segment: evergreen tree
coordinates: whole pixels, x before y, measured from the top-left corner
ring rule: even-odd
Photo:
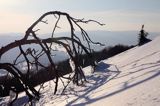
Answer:
[[[144,25],[142,25],[142,29],[140,30],[139,37],[138,45],[140,46],[150,41],[152,41],[146,37],[149,35],[148,32],[147,33],[144,29]]]

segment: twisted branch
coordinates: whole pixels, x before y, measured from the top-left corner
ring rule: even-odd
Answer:
[[[44,14],[35,22],[30,26],[26,32],[24,37],[21,39],[11,43],[5,46],[0,48],[0,69],[4,69],[5,70],[13,75],[12,79],[17,79],[17,83],[12,85],[8,84],[7,86],[12,88],[13,85],[16,92],[17,90],[17,96],[19,90],[18,86],[22,86],[20,91],[25,91],[27,96],[29,97],[30,101],[34,98],[40,99],[39,98],[39,90],[34,89],[34,86],[38,85],[45,82],[46,81],[55,78],[55,87],[54,94],[56,94],[58,88],[58,84],[59,78],[63,82],[64,88],[63,92],[71,81],[72,81],[78,85],[82,84],[86,80],[85,76],[82,70],[82,65],[81,67],[80,61],[82,60],[80,56],[83,53],[87,54],[91,59],[93,59],[92,57],[90,43],[102,45],[101,43],[92,41],[87,33],[79,24],[80,23],[84,23],[86,24],[90,22],[95,22],[100,25],[105,25],[93,20],[89,20],[85,21],[84,19],[76,19],[72,17],[68,14],[64,12],[56,11],[51,11]],[[58,67],[54,61],[53,56],[54,51],[52,48],[55,44],[59,44],[60,45],[65,49],[67,54],[68,54],[70,60],[73,61],[75,68],[71,69],[69,65],[69,61],[66,61],[68,69],[62,69],[64,68],[59,65]],[[51,36],[50,38],[41,39],[37,36],[35,32],[37,32],[41,29],[38,29],[35,31],[32,30],[37,26],[37,24],[41,22],[47,25],[48,24],[47,20],[43,21],[44,17],[51,15],[52,15],[57,19],[52,31]],[[54,37],[55,30],[58,28],[58,24],[61,20],[60,18],[61,16],[65,16],[70,26],[70,37]],[[20,52],[17,56],[13,63],[3,63],[1,60],[4,54],[16,47],[19,47]],[[75,31],[74,25],[75,25],[80,29],[81,33],[81,35],[86,42],[87,42],[87,46],[84,46],[79,38],[75,33],[76,29]],[[34,48],[23,49],[24,45],[28,45],[29,44],[34,44],[39,45],[41,50],[37,50]],[[18,65],[25,63],[27,64],[26,70],[28,72],[23,74],[21,69],[17,68]],[[46,56],[46,58],[49,62],[48,66],[43,65],[40,60],[41,56]],[[43,76],[43,75],[44,74],[38,74],[38,73],[42,72],[46,72],[44,75],[45,76],[49,77],[45,79],[45,78],[46,77],[42,78],[46,80],[36,82],[35,79],[43,79],[38,77]],[[63,77],[63,75],[67,74],[72,72],[74,75],[71,79],[71,76],[68,78]],[[64,78],[70,80],[68,84],[65,85],[61,78]],[[0,82],[3,86],[6,86],[3,82]],[[94,60],[93,60],[91,64],[92,65],[94,65]],[[28,39],[29,36],[33,37],[31,38],[33,39]],[[37,74],[36,74],[33,72],[37,72]]]

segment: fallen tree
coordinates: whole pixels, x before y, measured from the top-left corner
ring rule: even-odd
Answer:
[[[102,45],[101,43],[92,41],[85,30],[78,24],[83,23],[85,23],[94,22],[100,25],[105,25],[93,20],[91,20],[77,19],[72,17],[68,14],[63,12],[56,11],[52,11],[44,14],[34,23],[30,26],[26,32],[24,37],[21,39],[11,43],[5,46],[0,48],[0,69],[5,71],[8,72],[6,79],[11,78],[10,82],[4,82],[5,80],[1,82],[0,82],[2,91],[5,87],[6,88],[13,91],[17,93],[17,97],[13,100],[11,104],[16,100],[18,96],[18,92],[23,91],[25,91],[27,96],[29,97],[29,101],[32,101],[32,99],[39,99],[40,97],[40,90],[37,91],[34,87],[37,85],[44,83],[44,82],[49,80],[54,79],[55,85],[54,94],[56,94],[58,87],[58,82],[64,80],[58,80],[61,78],[65,78],[62,76],[72,72],[72,76],[64,79],[68,79],[69,81],[68,83],[72,81],[77,85],[79,85],[83,83],[86,79],[84,74],[82,70],[82,64],[79,63],[83,59],[79,56],[84,53],[89,56],[91,61],[90,61],[92,66],[95,66],[94,60],[92,54],[90,53],[94,51],[90,48],[90,44],[97,44]],[[42,20],[47,16],[51,16],[53,15],[56,20],[56,22],[53,28],[53,30],[50,37],[45,39],[39,38],[37,34],[36,33],[41,29],[34,30],[40,22],[41,23],[48,24],[47,21]],[[53,59],[53,55],[56,50],[55,50],[51,47],[55,45],[57,44],[64,48],[69,57],[68,61],[66,61],[68,64],[68,69],[63,69],[61,65],[56,65]],[[62,16],[66,18],[69,24],[70,28],[70,37],[54,37],[55,30],[58,28],[58,24]],[[18,48],[20,52],[16,57],[15,60],[9,63],[2,63],[1,59],[5,53],[14,48]],[[81,39],[76,35],[75,30],[75,26],[81,31],[81,35],[83,39],[83,40],[87,42],[87,46],[83,46]],[[46,56],[46,58],[49,62],[49,66],[46,66],[39,61],[42,56]],[[40,45],[38,46],[42,49],[37,50],[34,48],[30,48],[30,47],[26,49],[24,46],[29,44],[33,44]],[[23,73],[21,69],[18,68],[18,65],[22,64],[26,63],[26,73]],[[71,68],[69,65],[69,60],[74,64],[74,68]],[[45,80],[38,81],[36,80],[42,79],[44,78]],[[66,88],[68,84],[66,84],[65,86],[64,84],[64,89]],[[50,74],[50,77],[46,76]],[[49,77],[45,79],[44,77]]]

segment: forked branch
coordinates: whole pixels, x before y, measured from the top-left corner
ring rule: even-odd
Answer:
[[[85,81],[86,81],[86,79],[81,67],[80,61],[82,61],[81,55],[85,53],[86,54],[91,58],[91,65],[95,65],[92,57],[93,57],[91,53],[92,52],[90,44],[92,43],[94,44],[98,44],[102,45],[101,43],[92,41],[87,33],[79,24],[80,23],[84,23],[86,24],[90,22],[95,22],[100,25],[104,25],[94,20],[90,20],[78,19],[72,17],[68,14],[64,12],[56,11],[51,11],[44,14],[35,22],[30,26],[26,32],[24,37],[21,39],[11,43],[5,46],[0,48],[0,69],[6,70],[8,73],[12,74],[11,80],[12,79],[17,79],[15,84],[9,84],[11,83],[6,84],[3,82],[0,83],[2,86],[7,87],[5,86],[12,88],[13,86],[16,92],[17,90],[17,94],[18,96],[18,91],[25,91],[27,95],[30,99],[31,101],[34,97],[35,98],[39,99],[39,91],[37,91],[34,87],[39,84],[48,80],[51,79],[55,78],[55,86],[54,95],[57,91],[58,87],[58,81],[62,81],[65,89],[67,84],[65,85],[63,81],[61,80],[64,78],[70,80],[69,82],[73,81],[75,84],[79,85]],[[75,67],[72,69],[68,64],[68,70],[60,66],[57,66],[54,60],[53,56],[55,51],[54,51],[52,47],[56,45],[58,45],[57,44],[61,46],[66,50],[66,54],[68,54],[68,59],[70,59],[73,63]],[[56,22],[51,33],[51,37],[42,39],[38,37],[33,29],[41,22],[47,25],[49,21],[43,19],[47,16],[51,16],[49,15],[53,15],[56,20]],[[70,26],[70,37],[54,37],[55,31],[58,27],[58,24],[61,20],[60,16],[64,16],[67,20]],[[12,63],[3,63],[1,59],[6,52],[13,49],[17,47],[18,47],[20,52]],[[32,77],[38,75],[35,72],[39,73],[44,71],[45,70],[47,74],[52,75],[47,78],[42,81],[38,81],[34,84],[32,83],[34,79],[34,83],[36,78]],[[81,40],[78,35],[76,35],[74,26],[77,26],[81,32],[81,37],[82,35],[83,40],[87,42],[87,45],[83,45]],[[49,66],[45,66],[40,60],[44,55],[49,62]],[[39,46],[39,50],[36,50],[36,48],[31,48],[29,46],[27,50],[24,46],[28,45],[30,44],[35,44]],[[27,73],[22,72],[21,68],[17,68],[21,64],[27,64],[27,67],[25,68]],[[74,73],[72,77],[66,78],[62,76],[64,75],[73,72],[71,73]],[[29,36],[33,37],[31,38],[33,39],[29,39]],[[21,89],[17,87],[21,85]],[[41,29],[39,29],[35,31],[37,32]],[[69,61],[65,61],[68,63],[69,65]],[[62,77],[60,80],[58,78]],[[44,75],[40,75],[38,76],[42,76]],[[41,79],[43,78],[38,78]]]

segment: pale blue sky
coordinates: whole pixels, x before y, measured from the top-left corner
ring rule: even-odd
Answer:
[[[107,30],[112,31],[112,30],[116,31],[133,30],[139,30],[141,25],[141,24],[145,24],[146,31],[147,30],[151,32],[160,32],[160,0],[0,0],[0,32],[2,33],[17,32],[25,32],[28,27],[40,16],[44,13],[48,11],[55,10],[67,12],[72,16],[75,17],[89,19],[93,19],[101,22],[106,24],[106,26],[102,27],[100,27],[94,24],[88,25],[87,28],[89,30]],[[45,34],[49,31],[45,30],[44,32]]]

